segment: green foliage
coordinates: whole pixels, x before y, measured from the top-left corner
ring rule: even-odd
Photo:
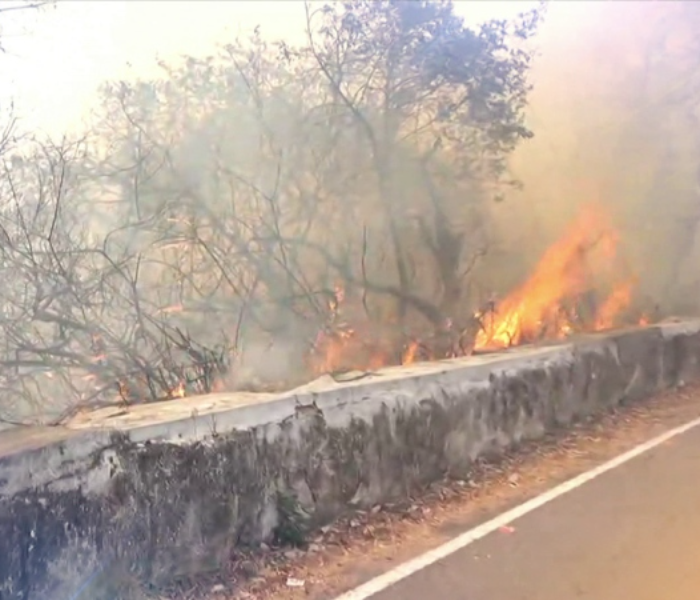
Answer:
[[[285,493],[279,492],[277,496],[277,509],[279,522],[273,533],[275,543],[281,546],[303,547],[307,542],[308,530],[308,516],[301,508],[296,498],[289,494]]]
[[[314,56],[322,73],[346,106],[362,124],[373,143],[389,144],[415,132],[406,130],[416,118],[423,118],[422,128],[429,128],[427,148],[432,148],[437,140],[448,142],[456,155],[466,163],[485,153],[490,163],[489,173],[502,172],[504,158],[521,139],[530,137],[531,133],[523,124],[523,110],[530,87],[526,78],[532,56],[522,44],[536,32],[540,10],[530,12],[513,23],[501,20],[488,21],[475,30],[467,27],[455,13],[451,2],[377,2],[366,1],[331,5],[308,15],[309,30],[318,32],[318,42],[311,34],[308,51]],[[374,121],[379,112],[384,119],[379,132],[364,121]]]

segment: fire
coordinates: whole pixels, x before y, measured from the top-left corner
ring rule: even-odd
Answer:
[[[180,382],[169,394],[171,398],[184,398],[186,395],[186,390],[184,382]]]
[[[498,304],[493,314],[481,316],[484,326],[475,339],[474,349],[491,349],[504,348],[542,338],[561,338],[574,331],[578,315],[575,308],[565,311],[566,302],[574,302],[587,292],[591,284],[589,271],[592,264],[612,264],[616,252],[618,237],[598,207],[587,207],[559,240],[545,252],[531,277],[527,281]],[[593,329],[604,329],[612,326],[618,314],[629,305],[634,281],[629,280],[620,285],[616,286],[597,310],[593,322]]]
[[[373,342],[371,338],[360,336],[356,330],[348,327],[337,331],[329,332],[324,332],[318,336],[315,344],[311,362],[311,368],[316,374],[331,373],[346,370],[359,369],[374,370],[391,363],[391,358],[388,350]]]
[[[397,323],[372,324],[364,313],[352,313],[355,304],[359,305],[341,285],[336,286],[329,302],[326,327],[316,338],[310,358],[310,369],[316,374],[355,369],[376,369],[391,364],[407,365],[422,360],[456,357],[477,350],[495,350],[543,339],[562,339],[578,331],[597,331],[614,327],[630,305],[637,280],[618,268],[624,265],[618,260],[618,235],[603,210],[596,206],[589,206],[583,210],[561,237],[542,256],[529,279],[499,302],[492,305],[492,310],[477,315],[481,327],[475,337],[468,326],[463,332],[452,326],[452,315],[445,315],[450,326],[432,338],[411,337],[410,341],[396,333],[399,328]]]
[[[419,348],[419,343],[415,341],[411,341],[408,345],[406,349],[403,353],[401,363],[404,365],[408,365],[413,364],[416,360],[418,354]]]
[[[629,305],[636,280],[632,279],[623,283],[612,292],[598,310],[594,327],[597,330],[611,329],[614,326],[617,315]]]
[[[334,288],[332,297],[328,303],[328,326],[316,336],[309,362],[310,370],[318,375],[348,370],[375,370],[395,362],[392,353],[392,345],[389,339],[384,337],[367,323],[359,322],[351,327],[346,313],[351,311],[353,302],[348,302],[346,288],[338,283]]]

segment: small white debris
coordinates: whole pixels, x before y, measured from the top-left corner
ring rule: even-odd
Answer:
[[[297,588],[304,587],[305,583],[305,581],[291,577],[289,577],[286,582],[287,587],[292,587]]]

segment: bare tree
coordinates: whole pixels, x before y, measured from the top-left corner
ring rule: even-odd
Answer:
[[[493,21],[471,31],[453,13],[450,3],[388,3],[354,2],[308,13],[308,41],[299,48],[265,41],[259,33],[226,46],[214,56],[161,65],[162,76],[149,81],[115,82],[105,85],[96,129],[83,139],[30,145],[3,161],[0,268],[10,285],[2,293],[0,380],[11,403],[3,403],[4,418],[13,419],[13,405],[54,404],[60,394],[69,408],[108,402],[142,402],[221,389],[291,385],[323,372],[400,362],[411,338],[432,334],[425,355],[452,355],[475,309],[469,278],[488,244],[488,202],[508,180],[505,167],[508,153],[531,133],[522,125],[530,53],[525,44],[540,18],[537,10],[512,23]]]
[[[102,237],[91,201],[98,190],[84,170],[86,143],[82,140],[55,146],[36,144],[26,156],[15,155],[4,167],[3,196],[7,201],[0,212],[1,254],[0,264],[7,284],[2,293],[2,376],[4,398],[14,398],[13,407],[39,403],[70,408],[99,403],[155,400],[182,394],[212,391],[216,376],[224,370],[225,353],[196,345],[170,317],[161,300],[161,290],[153,273],[158,271],[158,261],[139,245],[139,222],[124,220]]]
[[[150,145],[144,156],[158,156],[159,170],[140,191],[151,198],[149,218],[167,213],[171,224],[156,235],[174,258],[216,283],[216,293],[189,290],[188,314],[196,303],[210,311],[224,299],[245,314],[240,327],[272,339],[296,337],[301,352],[314,341],[319,325],[349,321],[337,318],[337,285],[341,286],[346,316],[355,301],[352,330],[365,323],[364,339],[382,323],[395,323],[376,338],[393,339],[382,351],[386,360],[399,361],[408,322],[437,331],[452,327],[458,335],[473,313],[473,299],[466,295],[468,276],[484,253],[488,239],[484,205],[507,181],[505,163],[509,152],[531,133],[522,125],[530,54],[524,44],[536,27],[540,12],[527,13],[514,23],[490,22],[476,32],[466,28],[445,3],[398,3],[382,5],[360,2],[308,14],[308,44],[297,48],[265,42],[260,35],[226,47],[220,56],[186,60],[180,65],[163,65],[164,79],[110,91],[108,104],[111,123],[120,122],[132,146],[135,138]]]
[[[490,21],[473,31],[455,16],[449,3],[398,2],[394,3],[357,2],[347,6],[328,6],[312,12],[307,5],[307,47],[303,51],[315,65],[326,90],[326,103],[334,108],[331,119],[339,129],[349,128],[366,159],[359,164],[373,189],[360,192],[369,199],[361,216],[373,236],[389,239],[394,271],[388,278],[395,284],[387,290],[396,300],[396,315],[401,323],[410,308],[439,329],[458,320],[464,327],[473,313],[473,299],[466,296],[466,279],[487,246],[485,202],[500,194],[500,186],[507,183],[506,158],[519,141],[532,135],[523,124],[523,110],[529,88],[526,77],[531,57],[524,42],[535,32],[541,9],[522,15],[516,22]],[[370,226],[378,221],[382,229]]]

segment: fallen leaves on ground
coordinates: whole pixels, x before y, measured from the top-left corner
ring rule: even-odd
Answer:
[[[523,444],[517,451],[508,452],[495,462],[484,460],[475,461],[468,478],[439,481],[403,501],[376,505],[368,509],[359,509],[319,529],[303,549],[275,548],[265,544],[252,551],[236,551],[226,569],[212,578],[199,577],[190,582],[183,582],[161,597],[170,600],[284,600],[319,597],[321,593],[335,595],[344,588],[340,578],[363,560],[376,568],[379,563],[403,560],[403,545],[425,527],[432,528],[434,538],[440,541],[436,531],[447,522],[455,507],[467,507],[479,522],[480,514],[532,493],[540,486],[547,487],[572,475],[572,469],[585,470],[612,452],[617,453],[627,445],[639,443],[653,431],[665,428],[671,421],[682,422],[698,409],[694,398],[700,397],[700,386],[688,386],[680,390],[665,392],[648,401],[625,407],[602,416],[585,420],[563,431],[532,443]],[[504,525],[499,532],[512,535],[517,530],[511,525]]]

